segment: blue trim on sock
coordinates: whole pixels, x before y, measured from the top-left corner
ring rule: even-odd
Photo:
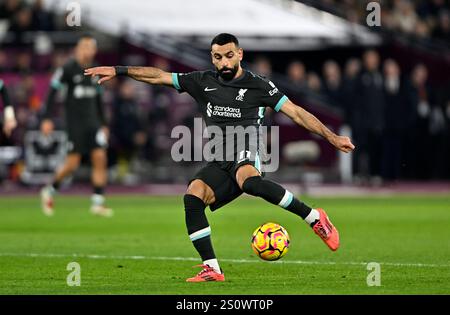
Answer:
[[[284,203],[280,205],[281,207],[286,208],[292,203],[293,199],[293,195],[292,193],[288,191],[289,195],[288,194],[288,199]]]
[[[284,204],[284,208],[287,208],[293,201],[293,195],[294,194],[290,193],[289,197],[285,205]]]
[[[209,236],[212,233],[208,231],[205,232],[200,234],[192,238],[191,239],[190,237],[191,241],[195,241],[202,238]]]

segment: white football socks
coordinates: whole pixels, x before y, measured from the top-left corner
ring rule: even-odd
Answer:
[[[97,194],[92,194],[91,199],[92,205],[95,206],[100,206],[104,204],[105,198],[103,195]]]
[[[216,272],[221,274],[222,273],[217,259],[210,259],[203,261],[203,264],[212,267]]]
[[[316,209],[312,209],[310,213],[304,220],[308,225],[310,225],[320,218],[320,214]]]
[[[56,191],[56,190],[53,185],[48,185],[46,188],[50,195],[53,196],[55,195]]]

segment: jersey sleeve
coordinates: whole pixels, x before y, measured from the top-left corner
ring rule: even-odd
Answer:
[[[66,65],[61,67],[57,68],[50,80],[50,88],[47,97],[46,101],[43,106],[41,111],[41,115],[43,119],[50,119],[51,116],[54,110],[55,104],[55,99],[59,89],[67,82],[68,72]]]
[[[65,84],[67,81],[68,71],[65,66],[64,66],[57,68],[52,77],[51,76],[51,81],[50,83],[52,88],[57,90],[61,88],[63,84]]]
[[[11,104],[8,92],[4,84],[4,81],[0,79],[0,92],[4,107],[8,106],[12,106],[12,104]]]
[[[264,106],[270,107],[276,111],[276,112],[280,111],[280,110],[283,105],[288,99],[283,93],[278,90],[278,89],[272,81],[266,79],[262,79],[261,82],[261,88],[262,92],[261,101]]]
[[[201,72],[197,71],[193,71],[195,72],[183,73],[172,73],[172,77],[173,85],[176,90],[181,93],[183,92],[187,92],[189,94],[194,96],[199,90],[200,85],[199,84],[200,79],[201,75]]]

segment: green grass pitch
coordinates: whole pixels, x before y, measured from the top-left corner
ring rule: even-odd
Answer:
[[[363,198],[303,198],[311,205],[324,208],[340,231],[341,247],[336,253],[331,252],[313,232],[296,216],[256,198],[241,198],[214,213],[208,212],[216,253],[226,276],[226,283],[186,283],[185,279],[200,270],[191,267],[201,262],[189,240],[184,224],[184,213],[181,196],[167,197],[133,196],[119,195],[110,197],[108,201],[115,211],[115,216],[109,219],[92,216],[89,212],[89,196],[59,196],[56,200],[56,215],[48,219],[40,212],[38,197],[0,197],[0,294],[278,294],[450,294],[450,196],[406,196]],[[286,256],[278,262],[265,262],[256,257],[251,249],[250,241],[252,233],[258,225],[268,221],[274,221],[284,226],[290,234],[291,246]],[[81,286],[67,286],[66,279],[70,272],[66,268],[69,262],[78,262],[81,268]],[[368,286],[366,281],[372,270],[367,270],[367,262],[378,262],[381,267],[381,286]]]

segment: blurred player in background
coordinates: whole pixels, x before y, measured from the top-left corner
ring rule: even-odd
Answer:
[[[242,68],[240,64],[244,54],[236,37],[230,34],[223,33],[216,36],[211,43],[211,57],[216,71],[197,71],[189,73],[169,73],[153,67],[98,67],[85,70],[86,75],[101,76],[100,83],[122,74],[147,83],[171,86],[182,92],[190,94],[199,104],[207,126],[216,126],[223,130],[230,126],[255,127],[257,131],[263,122],[265,107],[269,107],[277,112],[281,111],[300,126],[325,138],[337,149],[347,153],[352,151],[354,147],[349,138],[336,135],[325,126],[313,115],[293,103],[269,80]],[[201,169],[190,182],[184,200],[187,230],[190,238],[203,261],[202,271],[192,278],[187,279],[188,282],[225,281],[224,275],[216,258],[210,238],[211,230],[204,209],[208,206],[213,211],[234,200],[244,192],[251,195],[260,197],[297,215],[304,220],[332,251],[336,251],[340,244],[338,232],[323,209],[313,209],[299,200],[290,192],[278,184],[262,177],[259,147],[252,146],[252,141],[247,141],[243,151],[225,152],[226,160],[214,160]],[[225,134],[223,148],[228,149],[228,140],[233,141],[235,134]],[[248,136],[258,139],[260,133],[256,132]]]
[[[3,124],[2,129],[5,135],[8,137],[10,136],[13,130],[17,125],[17,123],[14,112],[14,109],[9,97],[9,95],[3,80],[0,79],[0,93],[2,98],[4,110],[3,108]]]
[[[50,90],[46,104],[43,111],[43,119],[41,123],[41,132],[46,136],[54,130],[54,124],[50,118],[54,109],[55,97],[58,91],[63,85],[67,85],[67,94],[64,102],[66,129],[69,141],[69,152],[62,167],[56,172],[52,183],[42,188],[41,193],[41,202],[43,213],[49,216],[54,214],[53,203],[53,197],[58,190],[62,181],[79,167],[82,157],[89,154],[91,161],[91,179],[93,187],[92,202],[90,210],[93,214],[108,217],[113,215],[112,209],[105,207],[104,189],[107,182],[107,157],[106,150],[109,132],[106,122],[101,100],[101,91],[94,78],[86,77],[83,74],[84,69],[92,66],[97,49],[96,39],[88,35],[84,35],[79,39],[75,49],[75,55],[63,66],[56,70],[52,78]]]

